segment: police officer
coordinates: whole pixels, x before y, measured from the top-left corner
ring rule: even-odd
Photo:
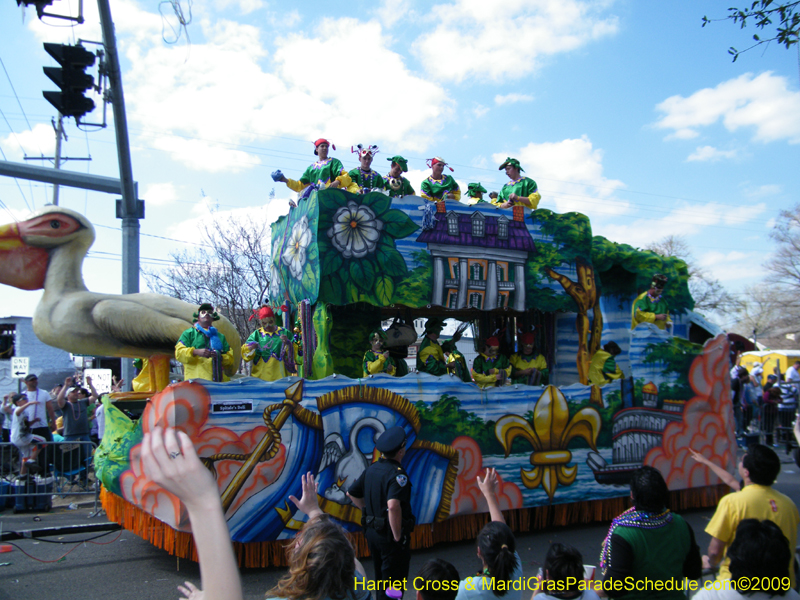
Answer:
[[[348,494],[353,503],[362,510],[362,525],[365,529],[368,546],[374,562],[375,580],[401,580],[408,577],[410,558],[410,538],[415,522],[410,503],[411,483],[401,463],[406,453],[406,432],[401,426],[395,426],[385,431],[377,440],[376,447],[383,455],[378,462],[371,464],[351,487]],[[385,590],[377,590],[377,600],[387,600]]]

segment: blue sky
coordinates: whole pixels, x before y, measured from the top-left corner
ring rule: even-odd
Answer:
[[[111,7],[117,30],[131,137],[134,176],[146,205],[141,251],[145,268],[161,268],[171,251],[190,250],[198,239],[197,222],[247,213],[270,221],[286,211],[290,190],[269,178],[275,168],[296,179],[313,159],[313,139],[327,137],[337,145],[336,155],[349,169],[357,165],[349,147],[359,143],[380,145],[375,167],[385,173],[387,157],[400,153],[410,160],[409,178],[416,189],[427,174],[425,159],[439,154],[451,164],[461,185],[478,180],[489,190],[498,190],[506,178],[497,168],[506,156],[517,157],[542,194],[540,207],[588,214],[595,233],[639,247],[670,234],[685,236],[698,263],[735,293],[758,280],[773,248],[768,234],[779,212],[797,202],[800,104],[798,53],[775,46],[749,51],[732,64],[727,47],[747,48],[755,31],[724,22],[701,28],[702,16],[725,17],[727,3],[694,0],[660,3],[631,0],[515,0],[499,4],[479,0],[308,2],[291,4],[262,0],[194,1],[191,22],[174,44],[174,14],[156,1],[114,0]],[[0,2],[0,56],[6,71],[0,74],[0,146],[7,161],[53,153],[52,108],[40,91],[55,88],[41,68],[55,65],[41,43],[101,39],[96,6],[91,0],[84,4],[86,23],[72,27],[63,21],[38,22],[34,10]],[[86,213],[97,227],[98,238],[83,267],[87,286],[96,292],[120,292],[120,236],[111,195],[62,188],[61,205]],[[92,162],[67,162],[64,168],[117,177],[113,128],[83,133],[68,119],[64,156],[93,158]],[[20,218],[52,199],[51,186],[0,177],[0,222]],[[41,293],[4,288],[0,314],[30,316]],[[76,14],[77,0],[56,0],[50,11]],[[97,109],[90,120],[103,118]]]

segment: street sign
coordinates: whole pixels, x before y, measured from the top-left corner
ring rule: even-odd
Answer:
[[[29,357],[12,357],[11,362],[11,372],[12,378],[19,379],[23,379],[29,374]]]

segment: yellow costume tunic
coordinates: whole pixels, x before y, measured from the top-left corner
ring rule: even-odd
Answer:
[[[621,370],[610,353],[604,350],[599,349],[592,358],[589,369],[589,379],[591,384],[602,386],[614,380],[622,379],[624,376]]]
[[[661,298],[656,302],[652,302],[648,297],[647,291],[638,296],[634,302],[632,308],[632,321],[631,330],[641,323],[654,323],[660,330],[665,330],[667,325],[672,323],[666,301]],[[658,314],[666,314],[668,318],[664,321],[658,320],[654,317]]]
[[[388,359],[381,353],[376,353],[372,350],[368,350],[365,354],[363,361],[363,375],[366,377],[371,374],[386,373],[390,375],[395,375],[396,371],[394,360],[390,357]]]
[[[498,386],[500,383],[497,379],[497,372],[501,370],[506,372],[505,384],[509,384],[512,367],[507,358],[502,355],[498,355],[492,358],[483,353],[479,353],[478,357],[474,359],[471,374],[474,381],[481,389]]]
[[[132,391],[136,392],[149,391],[151,390],[151,384],[149,374],[149,361],[146,357],[141,359],[141,365],[139,374],[135,376],[132,382]]]
[[[514,370],[525,370],[530,368],[534,368],[542,372],[542,383],[545,384],[548,382],[548,377],[549,373],[546,358],[541,354],[533,354],[526,356],[519,353],[514,353],[510,358],[510,362]],[[514,377],[513,383],[518,384],[528,384],[528,376],[522,377]]]
[[[283,348],[283,343],[280,338],[282,334],[289,338],[288,330],[278,328],[273,332],[268,332],[261,327],[250,335],[242,348],[242,357],[245,362],[254,361],[251,371],[251,375],[266,381],[274,381],[291,375],[284,362],[279,359]],[[247,345],[251,342],[255,342],[259,345],[253,349]],[[294,344],[290,344],[291,352],[295,352]]]
[[[205,379],[213,382],[213,359],[193,355],[193,349],[204,349],[209,348],[209,338],[193,327],[185,331],[176,345],[175,354],[177,360],[184,364],[184,379]],[[232,367],[234,363],[233,351],[222,333],[217,333],[222,343],[222,351],[221,356],[223,369]],[[228,381],[229,377],[223,373],[223,381]]]

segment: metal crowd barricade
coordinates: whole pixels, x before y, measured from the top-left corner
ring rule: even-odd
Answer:
[[[25,510],[50,511],[54,496],[92,496],[94,500],[94,514],[98,509],[100,485],[95,477],[93,467],[93,456],[96,445],[90,441],[64,441],[38,443],[41,448],[35,464],[29,466],[29,473],[23,477],[19,475],[20,467],[20,459],[18,449],[11,443],[0,443],[0,509],[12,508],[17,512]]]

